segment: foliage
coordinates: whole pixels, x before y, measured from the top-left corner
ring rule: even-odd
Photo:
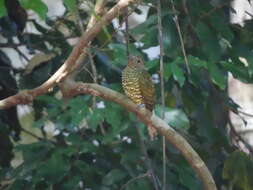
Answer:
[[[150,142],[146,128],[135,117],[116,104],[86,95],[67,100],[60,98],[57,88],[51,92],[36,99],[33,104],[33,128],[28,129],[32,134],[35,128],[41,131],[35,142],[24,144],[19,141],[25,138],[19,133],[25,130],[20,126],[15,108],[8,109],[0,112],[0,180],[3,184],[2,188],[10,190],[21,189],[99,189],[104,190],[119,189],[126,183],[126,189],[154,189],[152,180],[146,174],[149,169],[149,158],[155,173],[161,183],[162,179],[162,150],[161,137],[154,141]],[[191,73],[187,72],[176,26],[173,19],[174,15],[169,1],[163,1],[162,15],[165,53],[164,60],[165,100],[166,104],[165,112],[166,120],[169,124],[182,133],[204,160],[214,177],[219,189],[228,187],[231,182],[235,185],[234,189],[248,190],[253,188],[251,181],[244,181],[240,179],[252,179],[252,171],[249,166],[253,162],[243,153],[234,152],[235,148],[229,143],[226,128],[229,108],[238,108],[229,98],[226,93],[228,72],[241,81],[251,83],[253,70],[252,35],[252,20],[247,21],[243,27],[229,23],[228,11],[230,7],[230,1],[217,0],[215,5],[209,1],[195,0],[181,1],[177,0],[175,4],[183,36]],[[32,10],[42,19],[29,21],[39,33],[18,33],[12,26],[14,21],[6,16],[5,11],[4,0],[0,0],[0,34],[7,39],[7,44],[14,49],[19,47],[12,38],[17,36],[21,44],[33,55],[38,51],[47,55],[52,52],[57,56],[36,65],[32,71],[15,67],[13,61],[6,56],[5,52],[0,49],[0,99],[13,95],[19,90],[33,88],[41,84],[55,72],[68,56],[72,48],[66,40],[71,37],[78,37],[81,33],[75,19],[70,19],[69,15],[78,13],[84,23],[88,21],[88,15],[93,14],[93,10],[81,9],[77,10],[76,0],[63,0],[67,10],[61,18],[50,18],[46,15],[48,8],[41,0],[21,0],[21,5],[27,10]],[[126,49],[117,30],[110,24],[100,33],[91,45],[91,53],[93,54],[99,83],[122,93],[120,72],[127,62]],[[157,13],[155,8],[151,6],[146,21],[129,31],[131,37],[130,52],[142,56],[150,73],[159,74],[159,64],[158,57],[151,61],[143,51],[158,44]],[[187,190],[197,190],[202,188],[200,181],[190,166],[182,156],[175,148],[168,145],[167,150],[167,169],[168,189]],[[78,81],[93,82],[91,62],[88,58],[78,76]],[[156,86],[157,101],[156,114],[161,113],[160,82]],[[15,166],[10,162],[15,161],[14,154],[22,154],[22,164]],[[55,128],[53,134],[46,131],[50,122]],[[147,0],[143,3],[155,5],[156,1]],[[249,65],[245,65],[239,57],[245,58]],[[142,42],[143,46],[134,46],[134,42]],[[53,27],[49,29],[40,22],[45,21],[47,25]],[[144,155],[147,150],[148,160]],[[62,29],[69,32],[63,34]],[[5,44],[1,42],[0,47]]]

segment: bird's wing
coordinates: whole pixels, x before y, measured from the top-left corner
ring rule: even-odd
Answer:
[[[146,70],[142,69],[139,76],[139,85],[140,87],[143,100],[146,107],[148,109],[151,111],[152,111],[154,106],[155,100],[155,90],[154,85],[149,74]]]

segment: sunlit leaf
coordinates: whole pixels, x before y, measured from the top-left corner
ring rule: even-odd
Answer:
[[[46,19],[46,16],[48,9],[44,2],[40,0],[22,0],[20,1],[22,6],[26,9],[30,9],[37,13],[43,21],[44,20]]]
[[[6,16],[7,12],[7,9],[6,11],[4,0],[0,0],[0,18],[4,16]]]
[[[64,0],[64,4],[65,4],[69,11],[76,11],[77,9],[77,4],[76,6],[77,1],[75,0]]]

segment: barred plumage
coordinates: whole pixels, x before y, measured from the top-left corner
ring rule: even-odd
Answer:
[[[122,73],[122,85],[126,95],[136,104],[141,105],[145,105],[146,108],[152,112],[153,108],[154,108],[155,98],[155,90],[154,85],[149,74],[146,70],[144,66],[144,62],[139,57],[135,56],[130,56],[128,64]],[[153,127],[151,130],[149,126],[149,132],[152,139],[153,137],[155,132]],[[152,130],[153,132],[150,131]]]

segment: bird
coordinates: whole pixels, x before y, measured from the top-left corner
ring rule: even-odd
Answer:
[[[122,74],[122,83],[123,89],[126,95],[136,104],[140,106],[143,106],[151,112],[153,111],[155,103],[155,88],[150,75],[147,71],[144,65],[144,61],[139,57],[138,56],[130,55],[129,57],[127,66],[123,69]],[[157,133],[157,132],[155,128],[151,126],[148,126],[149,135],[153,140]]]

